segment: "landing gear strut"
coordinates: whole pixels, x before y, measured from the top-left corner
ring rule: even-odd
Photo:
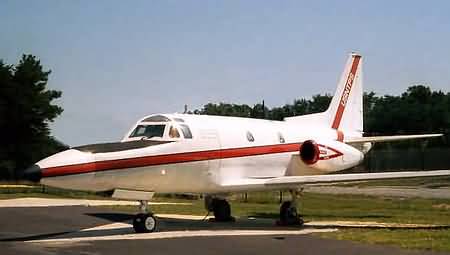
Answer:
[[[231,216],[231,209],[230,205],[225,199],[217,198],[209,196],[205,196],[205,206],[208,211],[209,212],[213,212],[215,219],[215,221],[220,222],[227,222],[234,221],[234,217]]]
[[[299,197],[301,197],[303,189],[299,189],[301,190],[290,190],[291,196],[292,196],[292,200],[283,202],[281,206],[280,207],[280,218],[278,222],[279,225],[288,226],[296,225],[298,226],[302,226],[304,222],[302,216],[298,214],[297,208],[298,202],[297,202]]]
[[[157,223],[156,219],[152,213],[148,211],[148,201],[145,201],[141,200],[140,203],[139,210],[140,208],[140,213],[134,216],[133,221],[133,227],[136,233],[145,233],[154,232],[156,229]]]

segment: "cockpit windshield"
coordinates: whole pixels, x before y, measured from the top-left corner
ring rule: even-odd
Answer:
[[[164,124],[161,124],[157,125],[138,125],[132,133],[131,132],[130,138],[135,137],[145,137],[149,138],[156,137],[160,137],[162,138],[164,134],[165,126]]]

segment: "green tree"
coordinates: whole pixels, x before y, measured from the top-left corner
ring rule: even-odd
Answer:
[[[368,93],[364,93],[363,98],[363,111],[364,129],[366,133],[371,134],[369,133],[374,131],[371,129],[376,122],[377,121],[373,115],[375,115],[373,113],[374,109],[377,104],[379,99],[374,92],[370,92]]]
[[[319,95],[314,95],[311,101],[309,101],[309,106],[308,113],[317,113],[322,112],[327,110],[332,98],[332,96],[328,94],[323,95],[317,94]]]
[[[253,107],[251,112],[251,116],[252,118],[265,119],[267,118],[267,116],[269,109],[262,104],[255,104]]]
[[[239,105],[240,104],[235,104],[221,103],[217,104],[211,103],[207,103],[209,104],[204,105],[202,109],[198,110],[194,110],[194,114],[218,115],[225,116],[245,117],[249,117],[251,116],[252,108],[249,106],[245,104]]]
[[[5,170],[10,174],[15,170],[20,170],[28,166],[34,162],[56,151],[61,149],[65,146],[50,136],[49,123],[62,113],[63,109],[56,105],[52,104],[52,101],[60,97],[62,92],[54,90],[48,90],[46,87],[50,71],[44,70],[40,62],[35,56],[29,55],[24,55],[16,66],[6,64],[0,59],[0,132],[4,134],[0,151],[0,170],[2,170],[2,175],[5,176]]]

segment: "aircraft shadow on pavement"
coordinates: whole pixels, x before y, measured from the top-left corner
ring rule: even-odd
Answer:
[[[71,233],[70,231],[66,231],[62,232],[59,232],[42,234],[27,236],[16,237],[6,238],[0,239],[0,242],[8,242],[17,241],[15,242],[24,241],[28,241],[37,240],[46,239],[63,235]]]
[[[124,213],[86,213],[86,215],[94,217],[99,218],[113,222],[121,222],[128,221],[133,219],[133,215]]]
[[[260,218],[256,219],[252,218],[240,218],[235,221],[227,222],[217,222],[210,220],[179,219],[175,218],[158,217],[158,230],[161,231],[202,230],[226,230],[230,229],[249,230],[255,230],[259,229],[263,230],[272,229],[298,229],[298,226],[290,227],[282,227],[276,225],[276,220],[271,218]],[[125,222],[131,224],[134,215],[123,213],[87,213],[86,215],[103,219],[113,222]]]

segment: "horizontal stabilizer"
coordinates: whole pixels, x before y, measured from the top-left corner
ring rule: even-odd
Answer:
[[[424,134],[420,135],[406,135],[386,136],[380,136],[364,137],[360,137],[345,139],[344,142],[349,144],[354,143],[375,142],[381,142],[396,141],[414,139],[419,139],[437,137],[443,136],[443,134]]]

